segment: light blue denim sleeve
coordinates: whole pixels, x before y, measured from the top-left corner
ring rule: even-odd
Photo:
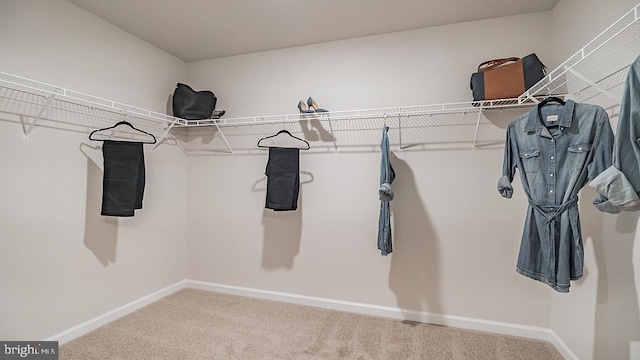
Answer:
[[[614,164],[618,169],[624,173],[636,192],[640,191],[640,57],[638,57],[629,69],[625,90],[621,104],[619,119],[617,130],[617,138],[614,151]]]
[[[588,166],[588,179],[592,181],[607,170],[612,164],[614,137],[607,113],[602,109],[597,120],[600,125],[593,149],[593,159]],[[600,211],[610,213],[617,213],[621,211],[608,199],[612,194],[605,192],[598,192],[593,201],[594,206]]]
[[[617,213],[621,210],[630,211],[640,210],[640,199],[624,174],[614,166],[612,165],[600,174],[589,183],[589,186],[595,189],[597,193],[607,197],[609,200],[595,205],[601,211],[611,213]]]
[[[600,124],[600,130],[595,142],[593,160],[588,166],[588,176],[589,180],[593,180],[597,176],[612,165],[613,146],[614,142],[614,136],[607,113],[602,108],[596,121]]]
[[[613,165],[605,170],[596,169],[592,172],[590,168],[590,181],[589,186],[595,189],[602,197],[607,197],[607,201],[594,200],[594,203],[599,210],[616,214],[619,210],[634,211],[640,210],[640,200],[638,194],[640,194],[640,57],[638,57],[631,66],[628,72],[626,84],[621,104],[617,129],[613,149]],[[599,176],[591,176],[594,172]]]
[[[516,164],[516,160],[513,155],[518,153],[517,149],[514,149],[516,142],[512,140],[511,133],[513,130],[511,125],[507,127],[506,136],[502,174],[502,175],[498,181],[497,189],[501,195],[506,198],[511,198],[513,194],[512,182],[515,175]]]

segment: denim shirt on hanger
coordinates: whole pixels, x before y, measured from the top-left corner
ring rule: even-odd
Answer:
[[[600,106],[576,103],[568,99],[565,105],[548,104],[543,106],[536,105],[531,111],[510,123],[507,130],[504,155],[503,174],[498,183],[498,190],[503,197],[511,198],[513,191],[511,184],[518,168],[524,191],[529,201],[516,271],[523,275],[547,284],[559,292],[569,292],[570,280],[576,280],[583,276],[583,249],[577,200],[579,191],[584,185],[611,165],[612,159],[613,134],[607,114]],[[593,203],[597,206],[607,201],[599,194]]]

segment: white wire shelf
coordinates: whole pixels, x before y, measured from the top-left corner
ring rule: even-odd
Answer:
[[[606,109],[619,105],[624,88],[628,67],[640,54],[640,9],[640,4],[638,4],[555,69],[547,74],[544,78],[519,97],[520,100],[531,99],[545,95],[564,94],[578,102],[586,102],[599,105]]]
[[[629,66],[640,53],[640,3],[518,98],[483,101],[342,111],[308,114],[295,114],[197,120],[186,120],[93,96],[2,72],[0,72],[0,113],[4,113],[3,120],[17,121],[23,123],[23,135],[26,140],[36,125],[64,129],[70,126],[77,130],[87,133],[95,129],[109,127],[119,121],[126,120],[138,128],[154,134],[158,139],[157,146],[169,137],[189,155],[227,153],[243,150],[250,153],[257,150],[256,145],[259,139],[285,129],[294,135],[306,139],[316,151],[336,152],[345,148],[368,151],[377,151],[383,126],[388,125],[391,144],[402,150],[440,148],[476,148],[480,146],[502,145],[505,128],[509,122],[548,95],[567,96],[577,101],[593,103],[608,108],[619,105]],[[136,133],[124,130],[114,135],[118,138],[136,139]]]
[[[379,145],[382,127],[386,124],[390,129],[389,135],[391,144],[401,149],[426,149],[436,147],[473,148],[503,142],[506,123],[536,103],[527,98],[521,100],[515,98],[495,100],[370,109],[335,111],[325,113],[293,114],[215,119],[220,132],[209,130],[215,120],[191,120],[186,122],[186,128],[175,129],[172,133],[179,138],[188,154],[199,154],[232,152],[236,150],[256,150],[256,144],[260,138],[271,135],[283,129],[309,142],[313,150],[324,152],[337,152],[341,149],[358,150],[376,150]]]
[[[23,123],[23,136],[26,141],[36,126],[43,126],[73,130],[85,132],[100,128],[111,126],[119,121],[125,120],[137,127],[155,135],[160,142],[166,137],[171,127],[185,124],[185,120],[164,114],[117,102],[71,90],[3,72],[0,72],[0,111]],[[139,134],[123,129],[117,133],[116,138],[135,139]]]
[[[253,117],[194,120],[186,120],[10,74],[0,71],[0,111],[23,123],[23,135],[26,141],[36,126],[67,129],[84,132],[111,126],[120,121],[125,120],[140,129],[154,134],[158,139],[157,146],[170,136],[187,154],[208,153],[232,153],[236,150],[255,150],[257,141],[261,138],[283,129],[306,139],[314,148],[335,152],[343,146],[358,149],[377,147],[382,126],[390,126],[392,139],[401,149],[428,144],[472,144],[473,148],[482,143],[501,141],[503,136],[500,128],[493,125],[491,118],[486,116],[494,110],[510,110],[530,107],[534,102],[530,99],[509,99],[429,105],[338,111],[325,113],[277,115]],[[136,140],[139,134],[124,127],[114,134],[114,138]]]

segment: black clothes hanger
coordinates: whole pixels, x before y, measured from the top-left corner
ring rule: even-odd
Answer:
[[[551,96],[552,97],[548,97],[543,100],[537,105],[542,106],[551,102],[556,102],[562,105],[565,105],[565,101],[557,97]]]
[[[306,146],[306,148],[301,148],[301,150],[307,150],[311,149],[309,143],[305,140],[292,135],[289,131],[285,130],[280,130],[278,133],[262,138],[257,142],[257,146],[259,147],[266,148],[280,147],[282,146],[273,145],[275,146],[263,145],[261,143],[262,141],[267,139],[274,138],[282,134],[285,134],[292,138],[304,143]],[[283,146],[281,147],[285,147],[287,146]]]
[[[104,141],[107,139],[96,139],[91,137],[97,132],[101,131],[113,129],[121,125],[125,125],[138,132],[149,136],[154,140],[152,141],[144,141],[141,143],[148,144],[154,144],[156,143],[156,139],[154,135],[152,134],[136,128],[130,123],[126,121],[120,121],[113,126],[95,130],[90,133],[89,138],[90,140],[97,141]]]
[[[542,112],[541,108],[550,103],[553,102],[559,103],[559,104],[564,106],[566,104],[565,101],[560,98],[552,96],[551,96],[542,100],[538,105],[538,115],[539,119],[542,119]],[[555,123],[551,123],[553,124],[547,124],[548,129],[549,128],[555,128],[559,126]]]

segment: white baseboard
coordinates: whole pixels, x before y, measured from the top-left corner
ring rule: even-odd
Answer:
[[[551,334],[551,337],[550,341],[560,353],[566,360],[581,360],[577,356],[561,338],[552,330],[550,330]]]
[[[517,324],[448,315],[433,314],[427,312],[403,310],[399,308],[328,299],[315,297],[233,286],[190,280],[185,280],[186,288],[190,288],[263,299],[317,307],[354,313],[427,323],[514,336],[529,338],[539,340],[550,341],[557,346],[552,340],[554,335],[558,343],[564,344],[551,329]]]
[[[117,308],[80,324],[43,340],[46,341],[58,341],[60,346],[63,344],[92,331],[117,319],[143,307],[156,301],[163,297],[185,288],[185,281],[183,280],[146,296]]]

